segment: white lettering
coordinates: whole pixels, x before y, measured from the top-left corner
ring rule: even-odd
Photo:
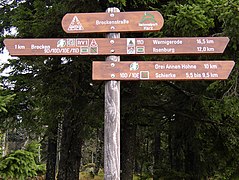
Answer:
[[[48,48],[44,49],[44,53],[48,54],[52,54],[50,53],[55,54],[62,54],[60,53],[64,54],[79,53],[79,48],[55,48],[49,49],[51,48],[47,49]]]
[[[197,69],[197,66],[195,65],[187,64],[183,64],[181,65],[182,69]]]
[[[84,45],[88,45],[88,40],[77,40],[77,45],[79,46]]]
[[[153,30],[153,27],[144,27],[144,30]]]
[[[158,23],[140,23],[137,25],[142,26],[146,26],[150,27],[154,26],[158,26]]]
[[[155,64],[155,68],[156,70],[159,69],[165,69],[165,66],[163,65]]]
[[[120,73],[120,78],[128,78],[128,73]]]
[[[143,45],[144,44],[144,40],[137,40],[137,44]]]
[[[176,78],[176,74],[170,73],[166,74],[168,73],[155,73],[155,78]]]
[[[37,45],[31,44],[31,49],[50,49],[50,46],[48,45],[42,45],[44,44],[40,45]]]
[[[175,48],[153,48],[153,53],[175,53]]]
[[[183,44],[183,41],[181,40],[153,40],[153,44],[160,45],[172,45],[170,44],[175,45],[179,45]]]
[[[174,65],[166,64],[166,69],[181,69],[180,65]]]
[[[110,25],[125,24],[129,24],[129,20],[124,19],[122,20],[96,20],[96,24],[97,26],[100,25]]]

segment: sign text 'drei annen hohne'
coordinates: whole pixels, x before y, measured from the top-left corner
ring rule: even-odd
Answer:
[[[167,54],[208,54],[223,53],[229,41],[228,37],[189,37],[187,38],[120,38],[116,39],[106,38],[76,38],[34,39],[5,39],[4,42],[7,48],[11,55],[15,56],[28,55],[49,55],[54,56],[81,55],[128,55]]]
[[[101,13],[69,13],[64,16],[62,20],[62,26],[64,31],[68,33],[92,33],[113,32],[135,32],[140,31],[138,32],[149,31],[158,31],[162,28],[164,21],[162,15],[157,11],[138,11],[134,12],[123,12]]]
[[[234,65],[234,61],[138,61],[136,62],[130,61],[112,62],[102,61],[93,61],[92,78],[94,80],[220,80],[227,79]]]

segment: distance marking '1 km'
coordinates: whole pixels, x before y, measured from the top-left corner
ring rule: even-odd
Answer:
[[[62,20],[62,26],[64,31],[68,33],[91,33],[114,32],[131,32],[158,31],[162,28],[164,21],[162,15],[157,11],[137,11],[135,12],[123,12],[101,13],[69,13],[64,16]]]
[[[149,54],[154,55],[161,55],[166,54],[170,55],[181,54],[208,54],[223,53],[229,41],[229,37],[212,37],[182,38],[120,38],[119,39],[97,38],[98,39],[87,38],[47,39],[5,39],[4,43],[10,54],[14,56],[35,55],[57,56],[84,55],[145,55]]]
[[[222,80],[227,79],[234,66],[234,61],[219,61],[214,61],[139,61],[135,62],[131,61],[115,62],[93,61],[92,76],[92,80]]]

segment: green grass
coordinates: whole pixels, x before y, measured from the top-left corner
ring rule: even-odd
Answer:
[[[94,177],[94,179],[89,173],[83,172],[81,172],[80,175],[80,179],[83,180],[93,180],[91,179],[98,180],[104,180],[104,174],[103,173],[99,173],[99,175]],[[133,180],[140,180],[140,177],[135,175],[134,174]],[[152,178],[145,178],[147,179],[143,179],[146,180],[152,180]]]
[[[83,180],[92,180],[90,179],[99,180],[104,180],[104,174],[103,173],[99,173],[99,175],[98,176],[94,176],[94,178],[89,174],[91,173],[81,172],[80,175],[80,179]]]

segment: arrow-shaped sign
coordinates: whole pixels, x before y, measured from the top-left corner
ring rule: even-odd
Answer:
[[[130,61],[112,62],[102,61],[93,61],[92,78],[94,80],[222,80],[227,79],[234,66],[234,61],[138,61],[136,62]]]
[[[158,31],[162,28],[164,21],[162,15],[157,11],[140,11],[136,12],[123,12],[101,13],[69,13],[64,16],[62,20],[62,26],[64,31],[68,33],[90,33],[113,32],[126,32],[149,31]]]
[[[229,41],[229,37],[200,37],[194,38],[189,38],[124,38],[114,39],[100,38],[96,39],[90,38],[75,38],[42,39],[5,39],[4,43],[11,55],[15,56],[34,55],[47,55],[45,56],[54,55],[58,56],[79,55],[142,55],[153,54],[157,55],[164,54],[172,55],[177,54],[204,54],[219,53],[223,53]]]

